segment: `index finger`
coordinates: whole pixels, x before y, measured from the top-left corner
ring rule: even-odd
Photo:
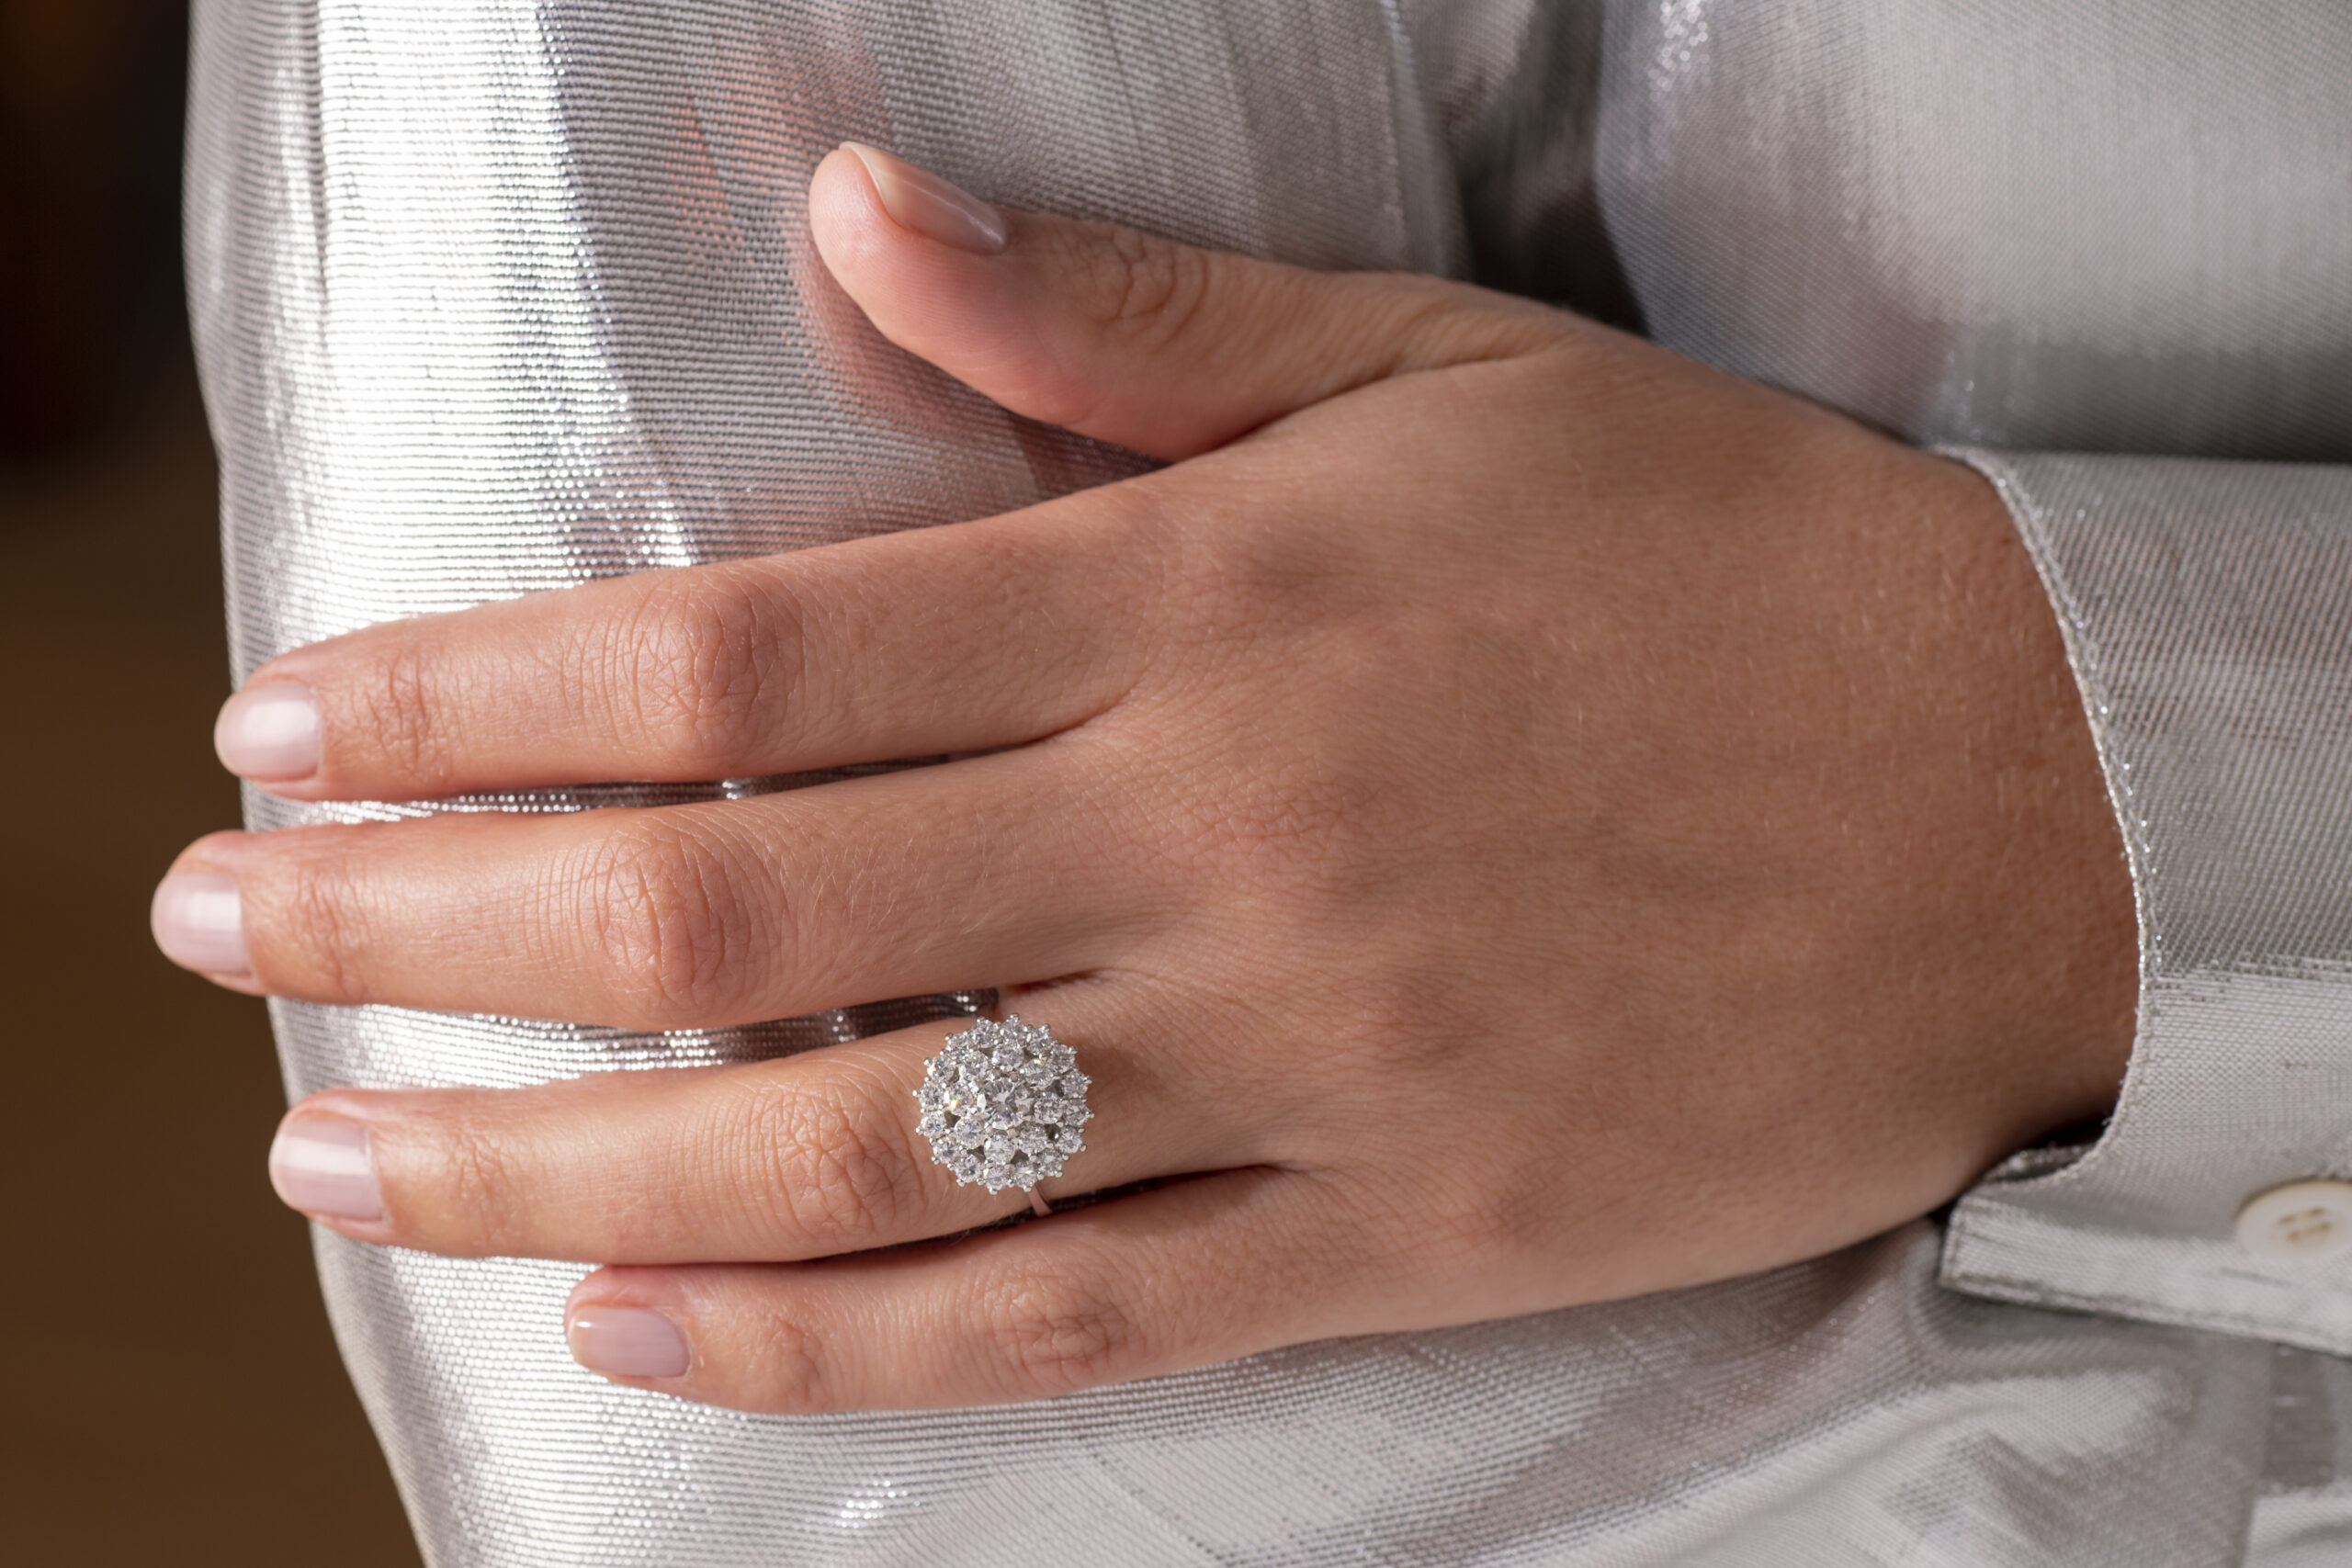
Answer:
[[[742,561],[647,573],[466,610],[374,626],[293,651],[266,664],[221,710],[215,744],[229,769],[295,799],[408,799],[583,782],[684,782],[781,773],[1018,744],[1081,722],[1118,700],[1145,654],[1156,557],[1148,501],[1113,487],[998,517]]]

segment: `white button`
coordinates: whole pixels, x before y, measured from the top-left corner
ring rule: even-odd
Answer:
[[[2234,1224],[2237,1241],[2256,1257],[2314,1261],[2352,1250],[2352,1181],[2312,1179],[2288,1183],[2256,1195],[2243,1207]]]

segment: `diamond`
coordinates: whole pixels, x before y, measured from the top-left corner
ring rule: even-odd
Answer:
[[[932,1145],[934,1162],[951,1168],[961,1183],[983,1183],[993,1192],[1008,1186],[1027,1189],[1061,1173],[1067,1158],[1084,1148],[1079,1127],[1092,1116],[1085,1101],[1091,1080],[1075,1067],[1075,1054],[1044,1028],[1010,1017],[1001,1022],[980,1018],[949,1040],[927,1065],[925,1077],[914,1095],[922,1112],[917,1128]]]

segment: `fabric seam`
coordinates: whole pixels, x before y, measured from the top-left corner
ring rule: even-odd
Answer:
[[[2214,1330],[2339,1355],[2352,1355],[2352,1330],[2325,1330],[2222,1308],[2194,1308],[2128,1295],[2109,1296],[2074,1291],[2010,1274],[1985,1273],[1956,1285],[1947,1277],[1942,1282],[1962,1293],[2037,1306],[2081,1310],[2111,1316],[2119,1312],[2140,1320],[2195,1329]],[[2028,1223],[2048,1225],[2037,1216],[2022,1216]]]
[[[2075,592],[2058,570],[2054,540],[2045,516],[2013,469],[1999,455],[1974,448],[1937,448],[1939,454],[1964,463],[1991,481],[2011,515],[2052,607],[2097,749],[2110,804],[2124,840],[2132,883],[2138,941],[2138,968],[2134,1043],[2115,1110],[2102,1135],[2079,1158],[2055,1171],[2001,1184],[2006,1195],[2077,1185],[2131,1130],[2146,1092],[2145,1060],[2156,1052],[2161,1010],[2153,998],[2151,982],[2161,966],[2161,943],[2152,918],[2153,887],[2159,875],[2144,818],[2128,770],[2113,751],[2114,741],[2107,721],[2112,704],[2101,652]],[[1984,1184],[1979,1181],[1952,1213],[1952,1240],[1963,1242],[1972,1235],[1965,1216],[1967,1198]]]

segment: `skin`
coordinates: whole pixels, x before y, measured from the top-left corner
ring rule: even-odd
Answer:
[[[768,1064],[494,1090],[329,1092],[288,1113],[366,1122],[385,1215],[334,1226],[368,1243],[600,1263],[572,1300],[660,1310],[692,1347],[684,1377],[628,1380],[692,1399],[769,1412],[954,1405],[1042,1396],[1329,1336],[1434,1326],[1688,1285],[1820,1255],[1932,1210],[2010,1151],[2112,1105],[2132,1039],[2134,917],[2119,838],[2047,602],[1997,499],[1978,477],[1812,406],[1552,310],[1428,278],[1310,274],[1018,212],[1001,254],[973,255],[895,224],[858,161],[838,152],[816,173],[810,220],[831,272],[885,335],[1014,410],[1171,460],[1159,471],[1003,516],[739,563],[649,575],[370,629],[287,654],[253,678],[307,682],[323,716],[319,772],[269,786],[296,799],[402,798],[590,779],[704,780],[950,752],[985,755],[761,799],[551,818],[476,816],[205,838],[175,867],[237,877],[253,968],[221,982],[287,997],[688,1029],[979,985],[1078,1047],[1098,1116],[1052,1196],[1181,1177],[1037,1222],[958,1236],[1027,1202],[954,1184],[916,1134],[912,1085],[951,1026],[932,1026]]]

